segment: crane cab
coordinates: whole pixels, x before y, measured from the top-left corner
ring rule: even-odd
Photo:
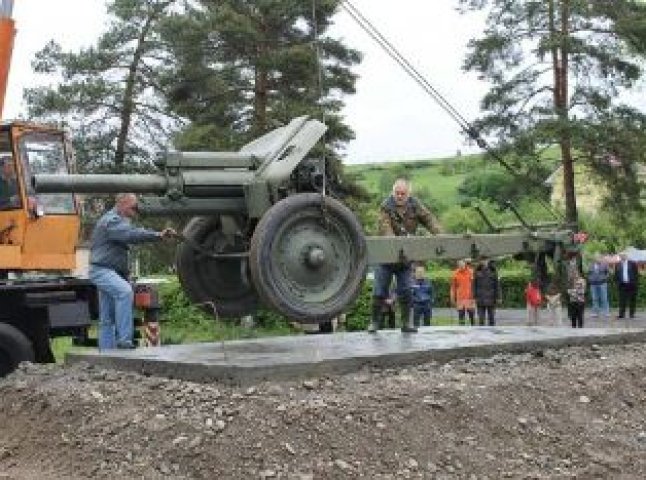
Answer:
[[[75,252],[78,241],[80,223],[78,206],[73,193],[36,193],[31,184],[31,176],[38,173],[69,174],[73,166],[73,159],[71,147],[63,131],[52,127],[15,122],[0,124],[0,270],[8,271],[15,270],[72,270],[75,266]]]

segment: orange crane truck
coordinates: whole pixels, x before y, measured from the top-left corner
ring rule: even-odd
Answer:
[[[15,32],[15,26],[12,18],[13,0],[0,0],[0,377],[12,371],[22,361],[50,362],[54,360],[50,345],[50,337],[64,335],[86,340],[91,317],[96,314],[96,295],[94,287],[88,280],[76,278],[70,275],[75,266],[80,224],[79,206],[74,194],[36,194],[30,184],[31,175],[38,173],[69,173],[73,168],[73,157],[71,147],[63,131],[52,127],[16,121],[5,121],[2,115]]]

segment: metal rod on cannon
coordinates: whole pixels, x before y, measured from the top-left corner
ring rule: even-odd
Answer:
[[[475,205],[474,208],[476,211],[480,216],[487,226],[491,232],[496,233],[497,233],[501,230],[499,228],[493,225],[493,224],[486,215],[482,209],[480,205]]]
[[[35,190],[39,193],[122,193],[126,192],[164,194],[168,188],[168,179],[163,175],[147,174],[143,175],[129,176],[117,174],[71,174],[67,175],[47,174],[37,174],[32,177],[32,184]]]
[[[508,200],[508,201],[505,202],[505,206],[510,210],[512,211],[512,212],[526,229],[531,230],[535,230],[535,227],[527,222],[525,220],[521,215],[520,213],[515,207],[512,203],[512,202]]]

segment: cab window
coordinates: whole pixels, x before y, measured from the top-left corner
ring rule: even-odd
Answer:
[[[31,184],[31,176],[37,174],[69,174],[62,135],[42,132],[31,132],[21,136],[19,145],[27,190],[27,196],[29,200],[35,199],[38,207],[42,208],[44,214],[76,214],[76,209],[73,194],[67,193],[57,193],[39,194],[35,193]]]
[[[19,209],[21,208],[21,200],[19,190],[18,178],[14,162],[10,145],[8,132],[0,132],[0,211]]]

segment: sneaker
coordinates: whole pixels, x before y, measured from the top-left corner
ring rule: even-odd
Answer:
[[[117,349],[135,349],[136,347],[137,346],[130,342],[125,342],[127,343],[121,343],[117,344]]]
[[[592,313],[591,316],[593,318],[597,318],[599,315],[596,313]]]

